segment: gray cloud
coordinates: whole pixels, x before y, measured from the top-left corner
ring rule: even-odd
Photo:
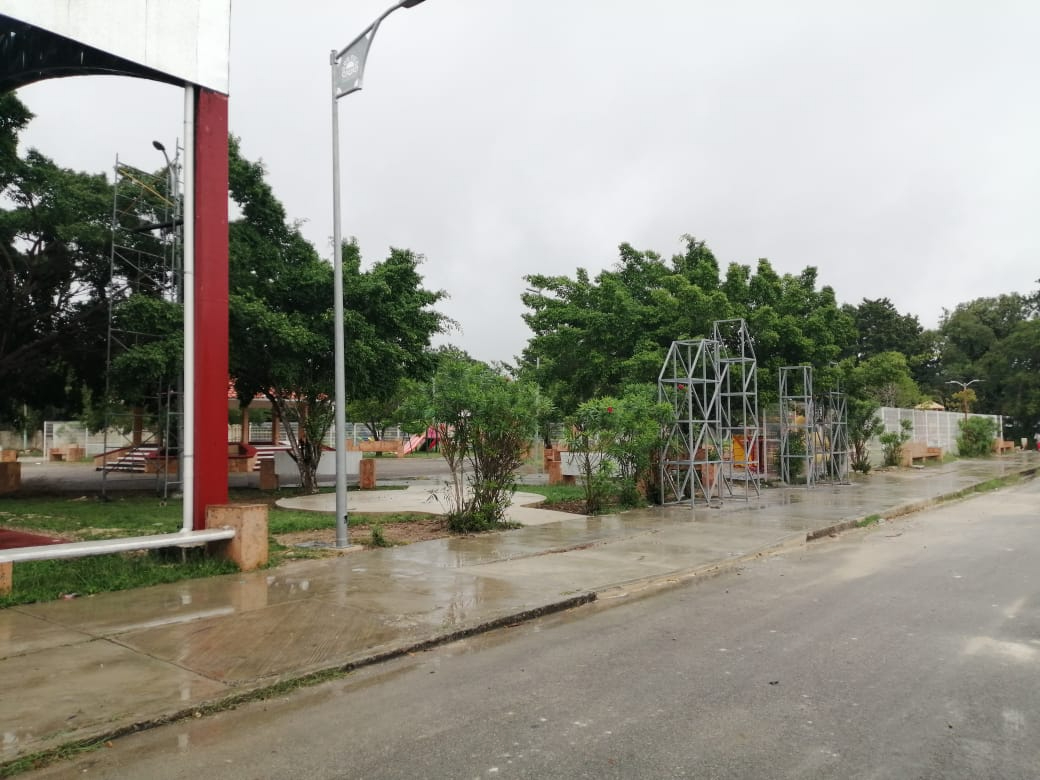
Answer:
[[[1030,2],[705,3],[556,0],[432,0],[387,18],[372,49],[363,91],[340,101],[345,235],[356,235],[368,260],[383,258],[389,246],[406,246],[427,255],[426,280],[452,295],[442,308],[464,328],[449,338],[482,359],[511,359],[527,341],[519,297],[526,272],[572,274],[579,265],[594,272],[613,263],[620,241],[666,253],[677,251],[684,231],[705,239],[723,263],[769,258],[782,273],[814,264],[842,302],[883,296],[933,326],[943,309],[978,296],[1036,289],[1039,243],[1034,214],[1040,195],[1040,106],[1033,93],[1040,60],[1040,6]],[[231,125],[248,157],[263,157],[276,192],[322,253],[330,254],[331,199],[328,50],[344,45],[386,7],[387,0],[295,3],[252,0],[232,4]],[[91,78],[33,85],[21,95],[38,115],[27,140],[67,165],[90,170],[109,169],[117,152],[139,165],[159,164],[149,142],[181,135],[181,93],[172,87],[117,79]]]

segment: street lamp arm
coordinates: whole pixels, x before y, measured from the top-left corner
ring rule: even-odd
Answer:
[[[371,33],[373,39],[381,22],[388,16],[399,8],[412,8],[425,0],[402,0],[383,12],[379,17],[352,40],[349,44],[333,55],[332,64],[336,64],[346,53],[362,39]]]
[[[365,60],[379,25],[386,17],[399,8],[412,8],[425,0],[401,0],[386,10],[348,45],[339,51],[330,50],[330,63],[332,74],[331,114],[332,128],[333,226],[334,368],[334,408],[336,480],[336,547],[343,548],[349,543],[346,474],[345,410],[346,402],[344,313],[344,300],[341,218],[338,102],[339,98],[361,89]],[[353,61],[347,55],[356,46],[361,46]],[[336,72],[353,66],[353,76]]]

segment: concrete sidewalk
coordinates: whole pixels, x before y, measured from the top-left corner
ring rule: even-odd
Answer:
[[[753,501],[729,500],[720,509],[665,507],[590,518],[571,515],[538,517],[539,510],[521,507],[511,516],[527,525],[521,529],[475,537],[452,538],[287,564],[276,569],[0,610],[0,767],[28,755],[112,736],[226,706],[285,682],[352,668],[592,600],[599,592],[617,595],[647,582],[696,576],[775,550],[804,544],[808,538],[874,514],[887,517],[919,509],[993,477],[1034,473],[1040,459],[1034,452],[874,475],[851,485],[766,489]],[[395,511],[428,496],[430,482],[407,490],[351,495],[352,509],[363,509],[362,501],[384,503]]]
[[[444,499],[443,480],[425,479],[410,482],[401,490],[385,490],[350,492],[348,496],[348,511],[361,513],[374,512],[425,512],[439,514],[444,512]],[[544,495],[522,492],[522,487],[514,494],[511,506],[507,509],[505,520],[527,526],[574,520],[573,513],[536,509],[529,506],[545,501]],[[312,495],[281,499],[277,502],[279,507],[335,514],[335,493],[321,493]]]

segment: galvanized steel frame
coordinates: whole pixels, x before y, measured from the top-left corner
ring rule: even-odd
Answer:
[[[723,444],[723,465],[722,473],[727,495],[735,498],[742,488],[744,500],[760,495],[760,455],[762,436],[758,407],[757,362],[750,333],[745,319],[715,320],[712,339],[719,345],[720,385],[718,435]],[[742,457],[737,457],[737,443],[742,451]]]
[[[720,380],[719,343],[711,339],[673,341],[659,375],[658,381],[659,401],[671,405],[674,419],[668,426],[660,459],[659,471],[662,504],[688,502],[693,508],[699,496],[710,505],[721,501],[721,441],[719,437],[719,401],[721,386]]]

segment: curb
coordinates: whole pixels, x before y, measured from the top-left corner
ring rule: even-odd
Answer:
[[[167,714],[145,720],[137,721],[67,742],[57,746],[22,756],[0,764],[0,778],[10,777],[25,771],[40,769],[80,751],[88,751],[109,741],[181,721],[230,710],[253,701],[263,700],[299,688],[311,686],[342,677],[357,670],[437,647],[504,627],[512,627],[548,615],[568,610],[597,601],[596,592],[587,592],[558,601],[480,622],[432,637],[378,652],[350,661],[307,672],[287,675],[249,689]]]
[[[606,586],[596,591],[597,602],[620,598],[652,588],[656,589],[681,584],[687,581],[697,579],[706,580],[723,574],[744,564],[769,556],[803,548],[807,542],[803,534],[795,533],[776,541],[735,557],[686,569],[680,569],[670,572],[631,580]]]
[[[977,487],[983,483],[977,483],[970,486],[946,493],[927,499],[897,506],[885,511],[883,519],[892,519],[909,515],[952,501],[971,498],[981,494]],[[812,542],[824,537],[837,535],[843,532],[858,528],[870,515],[851,519],[806,533],[806,542]],[[1034,479],[1039,467],[1031,466],[1010,473],[997,479],[1004,480],[1011,478]]]

